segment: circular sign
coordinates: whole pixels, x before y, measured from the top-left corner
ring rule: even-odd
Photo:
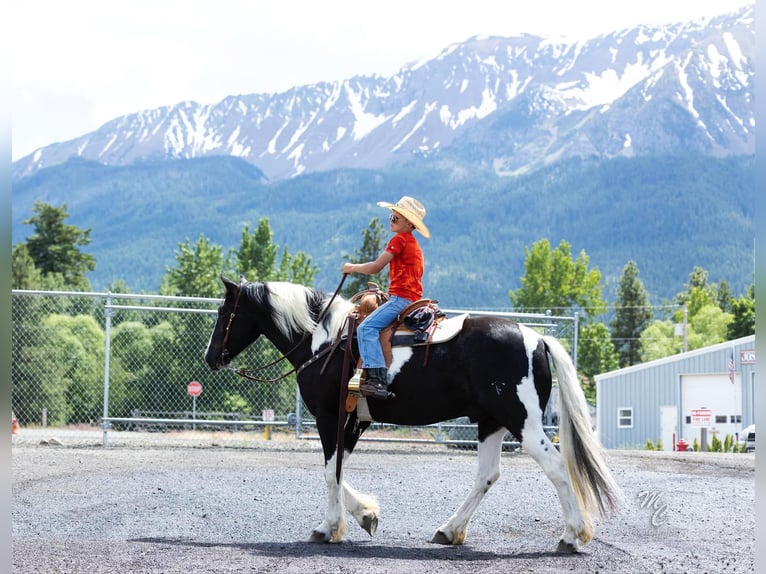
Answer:
[[[195,397],[201,395],[202,391],[202,384],[196,381],[191,381],[187,386],[187,391],[190,396]]]

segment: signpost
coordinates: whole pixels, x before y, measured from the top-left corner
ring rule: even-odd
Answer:
[[[275,420],[275,413],[273,409],[262,409],[262,420],[265,422],[270,422]],[[264,440],[271,440],[270,433],[270,424],[266,424],[264,427]]]
[[[191,396],[193,400],[192,413],[192,418],[196,420],[196,398],[202,394],[202,384],[197,381],[191,381],[187,386],[187,393]],[[197,425],[193,424],[193,430],[196,430],[196,426]]]

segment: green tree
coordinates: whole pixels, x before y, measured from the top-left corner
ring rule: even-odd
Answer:
[[[585,312],[585,319],[593,318],[603,313],[607,307],[601,296],[602,289],[600,272],[597,268],[589,269],[589,258],[583,249],[575,261],[572,257],[570,244],[562,240],[558,247],[552,250],[548,239],[542,239],[534,244],[531,250],[526,248],[525,274],[521,279],[521,286],[517,291],[509,290],[509,296],[516,310],[527,312],[543,312],[550,309],[555,313],[572,313],[579,308]]]
[[[732,312],[732,307],[733,295],[731,289],[731,287],[727,281],[721,279],[716,287],[716,302],[723,312]]]
[[[648,294],[639,277],[639,270],[635,261],[629,261],[624,268],[617,292],[617,300],[614,306],[615,314],[610,324],[613,343],[619,357],[619,365],[623,367],[632,365],[640,362],[640,335],[652,319],[653,315],[649,302]]]
[[[103,373],[105,342],[105,335],[101,327],[91,315],[70,316],[53,314],[47,317],[45,323],[52,333],[52,340],[56,342],[50,353],[50,360],[61,366],[57,380],[65,390],[65,418],[63,422],[96,424],[103,412]],[[59,419],[56,413],[52,413],[53,420]]]
[[[619,357],[613,345],[608,327],[600,322],[596,322],[583,325],[578,340],[578,371],[586,379],[581,383],[587,400],[594,404],[596,399],[595,375],[617,369],[619,365]]]
[[[683,342],[681,338],[675,336],[675,323],[670,320],[655,320],[649,324],[645,330],[640,334],[640,346],[641,360],[645,362],[654,360],[679,353],[683,350]]]
[[[260,218],[257,229],[251,234],[248,224],[243,228],[239,249],[236,253],[236,270],[238,274],[244,276],[251,281],[268,281],[273,279],[276,266],[279,247],[272,242],[273,235],[268,218]]]
[[[318,270],[317,266],[312,263],[312,258],[303,252],[299,252],[294,255],[289,253],[287,245],[283,249],[279,267],[275,276],[275,280],[287,281],[306,286],[311,286]]]
[[[687,337],[689,350],[700,348],[727,341],[727,329],[728,325],[732,320],[732,315],[723,311],[716,303],[712,303],[701,308],[689,319],[688,333]]]
[[[29,254],[27,246],[24,242],[15,246],[12,251],[11,272],[11,281],[12,289],[23,289],[27,290],[40,289],[43,279],[42,274]]]
[[[754,284],[751,284],[746,294],[736,299],[732,299],[731,308],[733,317],[727,328],[727,340],[730,340],[754,334],[755,332],[755,303]]]
[[[377,259],[386,247],[386,230],[378,218],[374,216],[367,227],[361,233],[363,238],[361,247],[355,249],[353,254],[343,253],[343,259],[351,263],[363,263]],[[375,282],[383,291],[387,291],[389,280],[389,273],[387,265],[380,273],[366,276],[357,274],[351,275],[348,279],[342,291],[342,295],[348,298],[361,291],[366,290],[368,282]]]
[[[727,328],[732,319],[732,315],[723,311],[716,303],[709,303],[699,308],[695,308],[694,315],[689,314],[686,337],[688,351],[723,342],[727,340]],[[646,361],[654,360],[675,354],[683,351],[683,337],[677,335],[676,330],[680,312],[677,312],[672,320],[660,320],[654,321],[641,333],[641,360]]]
[[[731,288],[727,281],[723,280],[716,284],[708,282],[708,273],[703,267],[695,266],[689,276],[689,281],[685,285],[685,291],[679,292],[676,296],[676,302],[681,306],[688,305],[690,315],[695,314],[697,310],[711,303],[717,305],[723,312],[732,312],[732,297]]]
[[[220,274],[229,272],[228,257],[224,257],[222,246],[213,244],[201,234],[193,247],[188,240],[180,244],[175,254],[177,265],[173,267],[167,267],[160,289],[160,294],[177,296],[216,297],[220,296],[221,288]]]
[[[191,378],[188,351],[181,345],[186,343],[175,327],[170,321],[163,321],[151,327],[137,321],[125,321],[112,330],[112,341],[113,357],[123,372],[126,387],[121,401],[114,404],[110,403],[110,412],[115,413],[126,410],[128,404],[133,409],[148,411],[180,411],[186,408],[186,397],[183,391]]]
[[[22,424],[41,424],[43,409],[47,414],[47,422],[52,425],[60,425],[70,423],[93,423],[100,417],[103,406],[104,333],[91,315],[81,315],[73,316],[54,313],[38,317],[38,323],[31,328],[21,323],[14,327],[23,330],[23,344],[14,345],[13,386],[13,408]]]
[[[61,277],[66,288],[83,291],[90,290],[90,284],[84,274],[95,269],[95,259],[92,255],[82,252],[80,248],[89,244],[91,228],[83,230],[75,226],[63,223],[69,216],[65,205],[55,207],[38,200],[33,207],[34,215],[22,223],[35,225],[35,232],[26,240],[27,250],[36,267],[44,276],[57,275]]]
[[[268,218],[264,217],[259,220],[259,225],[251,235],[249,226],[244,227],[239,248],[235,253],[236,269],[237,274],[244,276],[251,281],[288,281],[308,286],[312,285],[313,281],[318,269],[312,262],[311,258],[301,251],[292,256],[286,245],[282,250],[281,257],[278,262],[279,246],[273,242],[273,235]]]

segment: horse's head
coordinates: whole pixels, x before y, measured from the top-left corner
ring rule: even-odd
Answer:
[[[224,300],[218,310],[218,315],[205,355],[205,361],[212,370],[219,370],[226,366],[231,360],[257,339],[260,334],[258,324],[249,307],[246,292],[246,284],[244,279],[238,284],[221,275],[221,279],[225,287],[225,295]]]

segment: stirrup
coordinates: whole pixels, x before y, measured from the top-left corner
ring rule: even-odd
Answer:
[[[362,396],[382,400],[389,398],[395,398],[395,394],[388,391],[388,385],[378,380],[367,380],[359,386],[359,392]]]
[[[360,387],[362,372],[362,368],[357,368],[348,383],[348,392],[355,394],[360,394]]]

